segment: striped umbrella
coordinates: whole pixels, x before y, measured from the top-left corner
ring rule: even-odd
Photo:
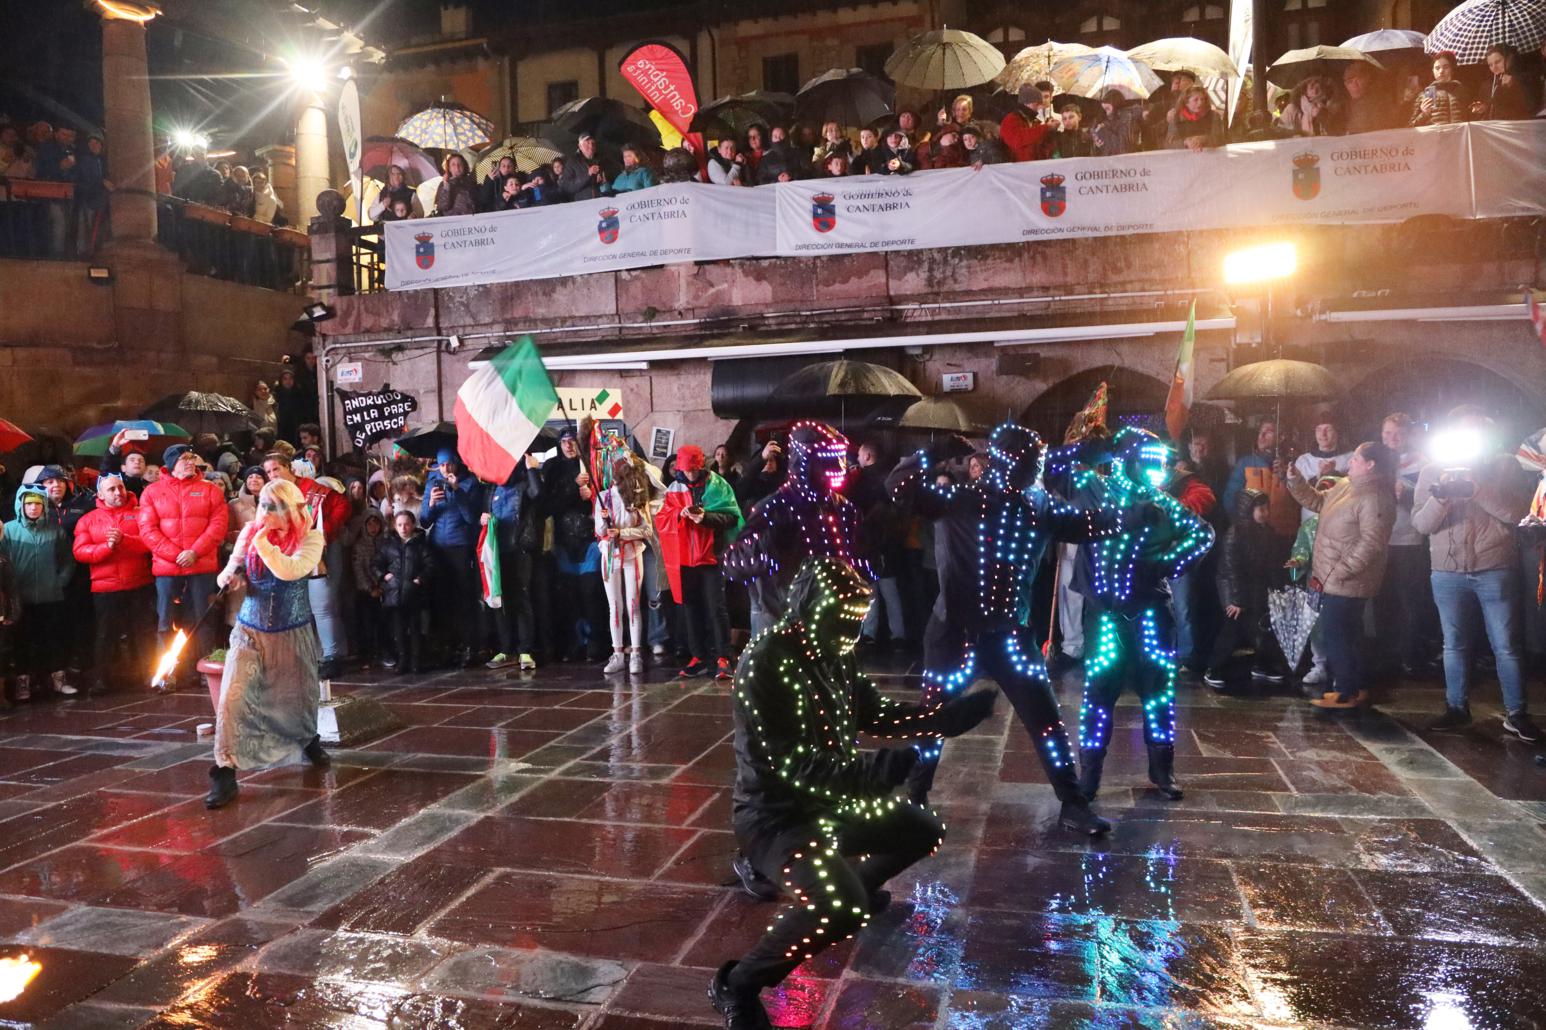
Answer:
[[[1021,86],[1049,80],[1051,68],[1066,58],[1093,52],[1093,48],[1080,43],[1061,43],[1049,40],[1044,43],[1022,49],[1008,63],[996,80],[1007,93],[1015,94]]]
[[[911,39],[894,51],[885,64],[885,73],[898,85],[933,91],[961,89],[990,81],[1005,68],[1005,59],[997,48],[973,33],[958,30],[942,29],[921,34]]]
[[[1087,54],[1070,56],[1061,61],[1051,69],[1049,78],[1061,91],[1087,97],[1098,98],[1111,88],[1127,89],[1140,98],[1146,98],[1161,85],[1161,80],[1147,65],[1114,48],[1103,46]]]
[[[1427,37],[1425,48],[1430,55],[1448,51],[1455,54],[1459,63],[1465,65],[1483,63],[1488,48],[1495,44],[1509,44],[1524,53],[1538,49],[1546,39],[1546,0],[1467,0],[1444,17]]]
[[[475,176],[480,182],[495,171],[499,161],[505,157],[510,157],[515,163],[517,170],[524,173],[530,173],[540,166],[549,164],[562,153],[547,141],[527,136],[512,136],[478,154],[475,169]]]
[[[452,150],[481,147],[493,139],[494,126],[490,120],[458,103],[443,99],[406,119],[398,128],[396,136],[420,147]]]

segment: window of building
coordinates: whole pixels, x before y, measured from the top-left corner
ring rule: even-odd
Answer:
[[[1181,22],[1190,25],[1206,21],[1222,20],[1226,14],[1222,5],[1208,4],[1190,6],[1184,10]]]
[[[1085,18],[1080,24],[1079,31],[1081,35],[1092,35],[1100,33],[1120,30],[1121,22],[1119,18],[1110,14],[1098,14]]]
[[[548,83],[546,88],[547,98],[547,108],[549,115],[564,105],[579,98],[579,85],[575,79]]]
[[[799,60],[797,52],[763,57],[763,90],[796,94],[802,84],[799,75]]]
[[[1183,9],[1180,20],[1183,33],[1222,46],[1227,38],[1226,10],[1223,4],[1205,3],[1188,5]]]
[[[854,66],[876,76],[884,76],[885,63],[889,59],[895,48],[891,43],[887,42],[857,47]]]
[[[1330,26],[1325,23],[1329,20],[1319,12],[1329,15],[1328,0],[1284,0],[1283,9],[1285,15],[1283,27],[1288,49],[1295,49],[1312,47],[1320,44]]]

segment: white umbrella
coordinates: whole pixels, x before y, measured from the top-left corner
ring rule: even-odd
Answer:
[[[1140,97],[1147,97],[1161,85],[1161,80],[1146,64],[1132,59],[1123,52],[1111,47],[1100,47],[1088,54],[1069,56],[1051,68],[1050,77],[1062,92],[1098,99],[1107,89],[1126,87]]]
[[[990,81],[1005,68],[1004,58],[997,48],[973,33],[958,30],[944,29],[922,34],[911,39],[897,49],[885,63],[885,72],[898,85],[937,91],[967,88]]]
[[[1091,53],[1094,48],[1078,43],[1061,43],[1049,40],[1042,44],[1024,48],[1013,57],[995,80],[1004,90],[1012,94],[1017,92],[1021,86],[1049,79],[1051,67],[1068,57]]]
[[[1359,51],[1366,54],[1386,54],[1394,52],[1411,51],[1422,52],[1426,38],[1422,32],[1405,29],[1381,29],[1352,37],[1343,43],[1342,47]]]
[[[1152,69],[1170,71],[1186,70],[1194,72],[1200,77],[1238,77],[1239,71],[1234,62],[1225,51],[1211,43],[1191,37],[1173,37],[1153,41],[1128,50],[1127,56],[1146,65]]]

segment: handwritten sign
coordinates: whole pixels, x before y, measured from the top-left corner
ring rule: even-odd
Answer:
[[[390,389],[372,392],[337,391],[343,406],[345,428],[355,449],[363,450],[375,441],[398,433],[406,426],[407,417],[418,408],[417,400],[411,395]]]

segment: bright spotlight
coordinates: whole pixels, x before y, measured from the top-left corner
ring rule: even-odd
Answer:
[[[207,149],[210,141],[206,135],[190,129],[182,128],[173,129],[170,136],[173,145],[177,150],[188,151]]]
[[[341,81],[347,81],[353,76],[352,68],[347,65],[342,65],[337,72],[337,78]]]
[[[297,57],[286,62],[293,83],[299,88],[315,93],[320,93],[326,90],[328,78],[328,70],[320,59],[309,57]]]
[[[1226,283],[1236,285],[1263,282],[1285,278],[1293,274],[1297,267],[1297,252],[1293,243],[1280,242],[1245,248],[1227,254],[1224,261],[1224,278]]]

